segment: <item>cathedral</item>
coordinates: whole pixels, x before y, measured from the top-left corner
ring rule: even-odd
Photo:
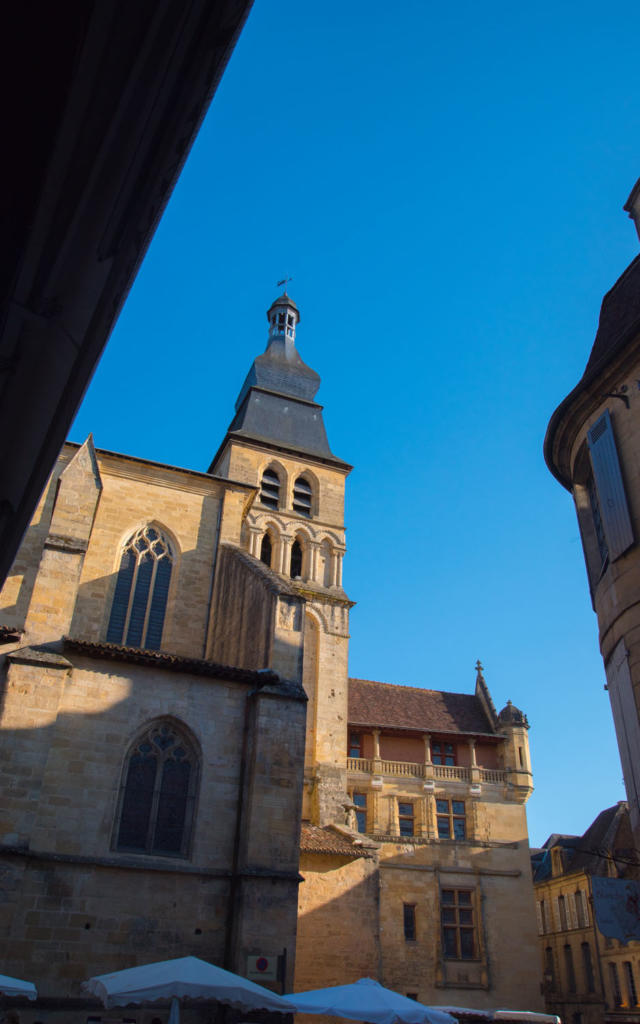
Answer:
[[[348,677],[349,599],[343,585],[345,483],[351,467],[330,449],[316,395],[321,379],[300,357],[296,343],[300,311],[285,291],[268,309],[268,347],[253,362],[235,404],[235,415],[206,473],[96,449],[92,440],[64,446],[0,596],[1,750],[0,852],[5,973],[36,982],[39,1001],[15,1009],[20,1023],[107,1021],[80,986],[90,976],[191,953],[283,992],[348,982],[366,975],[429,1004],[537,1010],[542,1006],[525,806],[532,789],[527,717],[509,702],[498,714],[478,662],[473,692],[461,694]],[[109,1013],[109,1018],[138,1024],[167,1021],[168,1006]],[[192,1021],[209,1020],[209,1010],[193,1010]]]

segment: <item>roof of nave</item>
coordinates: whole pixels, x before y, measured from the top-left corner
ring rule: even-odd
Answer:
[[[428,732],[495,735],[495,731],[486,714],[479,698],[475,695],[447,692],[351,678],[349,682],[349,705],[348,720],[351,725],[365,726]]]
[[[624,800],[600,812],[581,836],[553,834],[547,839],[542,849],[532,851],[532,864],[535,882],[543,881],[552,876],[551,852],[552,848],[561,848],[564,873],[569,874],[580,871],[584,871],[591,875],[607,875],[609,858],[613,855],[620,873],[625,873],[623,865],[633,860],[633,841],[629,822],[628,805]]]
[[[353,840],[346,836],[341,835],[330,826],[322,827],[303,821],[301,827],[300,853],[337,855],[342,857],[357,858],[368,858],[372,857],[372,852],[361,845],[360,840]]]

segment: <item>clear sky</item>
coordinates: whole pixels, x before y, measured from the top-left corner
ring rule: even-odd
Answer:
[[[638,251],[638,240],[622,206],[640,171],[635,2],[540,0],[537,4],[357,0],[257,0],[70,435],[79,442],[92,430],[97,446],[204,471],[222,439],[250,361],[266,347],[266,316],[279,277],[293,275],[289,290],[301,309],[298,350],[323,379],[319,395],[333,452],[356,467],[347,482],[345,586],[353,601],[350,672],[353,676],[472,693],[478,657],[499,710],[509,698],[529,715],[535,786],[528,810],[532,844],[541,843],[552,831],[581,833],[600,810],[625,796],[572,500],[545,468],[541,445],[550,413],[581,377],[595,333],[602,296]]]

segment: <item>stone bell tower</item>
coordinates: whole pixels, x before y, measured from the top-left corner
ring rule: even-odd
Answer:
[[[254,360],[235,404],[236,413],[208,472],[255,486],[259,492],[244,524],[243,543],[246,551],[271,569],[305,600],[303,685],[308,695],[303,816],[319,824],[345,820],[346,780],[348,675],[348,623],[350,603],[342,586],[342,563],[345,552],[344,511],[345,480],[352,467],[334,456],[329,447],[320,406],[315,400],[321,377],[302,361],[296,347],[296,330],[301,317],[297,306],[286,291],[266,311],[269,325],[266,350]]]

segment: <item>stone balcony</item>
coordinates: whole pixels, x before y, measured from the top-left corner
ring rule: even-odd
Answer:
[[[372,758],[361,758],[347,757],[347,770],[349,774],[363,774],[397,778],[430,779],[441,781],[470,783],[474,782],[503,785],[507,780],[507,772],[500,769],[487,769],[480,767],[472,767],[446,766],[413,762],[394,761]]]

